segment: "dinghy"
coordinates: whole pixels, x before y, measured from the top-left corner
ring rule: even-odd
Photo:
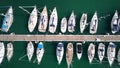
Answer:
[[[8,43],[7,46],[7,57],[8,61],[10,61],[13,55],[13,44],[12,43]]]
[[[68,68],[70,68],[71,62],[72,64],[73,54],[73,44],[72,43],[68,43],[66,51],[66,60]]]
[[[28,21],[28,28],[29,32],[33,32],[34,29],[37,23],[37,18],[38,18],[37,14],[37,10],[35,5],[34,8],[31,13]]]
[[[67,20],[64,16],[61,21],[61,32],[64,33],[66,32],[67,26]]]
[[[118,14],[117,9],[112,19],[111,24],[111,30],[113,34],[114,34],[119,31],[119,28],[118,24],[119,26],[118,21]]]
[[[56,53],[58,64],[60,64],[63,58],[64,50],[64,44],[62,43],[58,43],[56,50]]]
[[[91,64],[95,55],[95,45],[92,43],[91,42],[88,48],[88,55],[89,63]]]
[[[11,5],[4,17],[3,22],[1,29],[3,32],[8,32],[13,22],[13,10]]]
[[[91,34],[95,34],[97,32],[98,24],[97,12],[95,12],[91,20],[90,25],[90,32]]]
[[[68,23],[68,31],[72,33],[75,31],[75,24],[76,26],[75,22],[76,24],[75,20],[75,16],[73,10],[69,18]]]
[[[42,42],[41,41],[38,45],[36,53],[37,57],[37,62],[39,65],[41,61],[44,53],[44,47]]]
[[[98,57],[100,61],[101,64],[103,59],[104,58],[105,52],[105,45],[103,43],[99,43],[98,50]]]
[[[0,42],[0,65],[2,62],[4,57],[5,51],[4,43],[2,42]]]
[[[109,64],[111,67],[113,63],[115,58],[116,50],[116,45],[114,43],[110,42],[108,47],[107,50],[107,55]]]
[[[50,16],[49,25],[49,32],[51,33],[55,33],[55,32],[57,28],[58,18],[57,11],[56,7],[55,7],[52,12]]]
[[[120,64],[120,48],[117,55],[117,59],[119,66]]]
[[[30,41],[27,46],[27,53],[28,59],[30,62],[33,56],[34,50],[34,48],[33,43]]]
[[[48,15],[46,5],[40,15],[39,23],[38,30],[41,32],[46,32],[47,27],[48,23]]]
[[[80,21],[80,32],[83,33],[86,27],[87,21],[87,14],[85,13],[83,13],[81,18]]]
[[[82,56],[83,50],[83,48],[82,43],[77,43],[76,46],[76,52],[78,60],[80,60]]]

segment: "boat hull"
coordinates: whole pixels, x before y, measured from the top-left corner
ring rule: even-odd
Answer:
[[[8,43],[7,46],[7,57],[8,61],[10,61],[13,55],[13,44],[12,43]]]
[[[58,18],[57,11],[56,7],[55,7],[52,12],[50,16],[49,25],[49,32],[51,33],[55,33],[55,32],[57,28]]]
[[[64,18],[62,18],[61,23],[61,32],[64,33],[66,32],[67,26],[67,20],[64,16]]]
[[[95,45],[92,43],[91,42],[88,48],[88,55],[89,63],[91,64],[95,55]]]
[[[36,5],[30,15],[28,22],[28,28],[29,32],[33,32],[34,29],[37,23],[37,17],[38,19],[37,12]]]
[[[46,6],[45,6],[41,14],[40,15],[39,23],[38,30],[41,32],[46,32],[47,27],[48,23],[48,15]]]
[[[10,7],[4,17],[3,22],[1,29],[3,32],[8,32],[13,22],[13,11],[12,7]]]
[[[27,53],[28,59],[30,62],[33,56],[34,51],[34,47],[32,42],[29,42],[27,46]]]

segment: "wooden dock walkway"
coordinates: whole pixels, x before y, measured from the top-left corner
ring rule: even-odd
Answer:
[[[101,42],[120,42],[120,35],[8,35],[4,34],[6,35],[1,34],[0,37],[0,41],[88,41],[92,42],[96,41]]]

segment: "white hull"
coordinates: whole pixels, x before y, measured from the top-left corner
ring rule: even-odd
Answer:
[[[28,22],[28,28],[29,32],[33,32],[34,29],[37,23],[37,17],[38,19],[37,12],[36,5],[30,15]]]
[[[117,55],[117,59],[119,66],[120,64],[120,48]]]
[[[2,62],[4,57],[5,51],[4,43],[2,42],[0,42],[0,65]]]
[[[73,44],[72,43],[68,43],[66,51],[66,63],[67,61],[68,68],[70,68],[71,62],[72,64],[73,54]]]
[[[81,18],[80,21],[80,31],[82,34],[85,29],[87,22],[87,14],[83,13]]]
[[[111,24],[111,30],[113,34],[114,34],[119,31],[118,20],[118,12],[116,11],[112,19]]]
[[[63,43],[58,43],[56,50],[56,53],[58,64],[60,64],[63,58],[64,52],[64,47]],[[60,45],[62,46],[59,46]]]
[[[61,32],[64,33],[66,32],[67,26],[67,20],[64,16],[61,21]]]
[[[82,47],[82,43],[77,43],[76,46],[76,52],[78,60],[80,60],[82,56],[83,48]],[[79,47],[79,48],[78,49],[78,47]]]
[[[75,26],[76,24],[74,12],[72,12],[69,18],[68,23],[68,31],[73,33],[75,30]]]
[[[10,61],[13,55],[13,44],[12,43],[8,43],[7,46],[7,57],[8,61]]]
[[[46,6],[45,6],[41,14],[40,15],[39,23],[38,30],[41,32],[46,32],[47,27],[48,23],[48,15]]]
[[[111,67],[113,63],[115,58],[116,49],[116,45],[114,43],[110,42],[108,48],[107,49],[107,53],[108,61],[110,65]],[[114,46],[113,47],[113,45],[114,45]]]
[[[90,25],[90,32],[91,34],[95,34],[97,32],[98,24],[97,12],[95,12],[91,20]]]
[[[1,30],[5,32],[8,32],[13,22],[13,10],[11,5],[4,17],[2,26]]]
[[[100,61],[101,64],[103,59],[104,58],[105,52],[105,45],[103,43],[99,43],[98,50],[98,57]]]
[[[37,62],[39,65],[41,61],[44,54],[44,50],[43,43],[41,41],[38,45],[36,53],[37,57]],[[43,47],[41,48],[39,48],[39,47],[40,44],[40,47]]]
[[[95,55],[95,45],[92,43],[91,42],[88,48],[88,55],[89,63],[91,64]]]
[[[56,7],[55,7],[52,12],[50,16],[49,25],[49,32],[54,33],[55,33],[55,32],[57,28],[58,18],[57,11]]]
[[[27,46],[27,52],[28,60],[31,61],[34,51],[34,47],[32,42],[29,42]]]

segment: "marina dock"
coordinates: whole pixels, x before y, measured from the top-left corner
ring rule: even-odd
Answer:
[[[120,42],[120,35],[0,35],[0,41],[49,41],[47,42],[56,41],[76,41],[74,42],[80,41],[84,41],[93,42],[97,41],[98,42]]]

